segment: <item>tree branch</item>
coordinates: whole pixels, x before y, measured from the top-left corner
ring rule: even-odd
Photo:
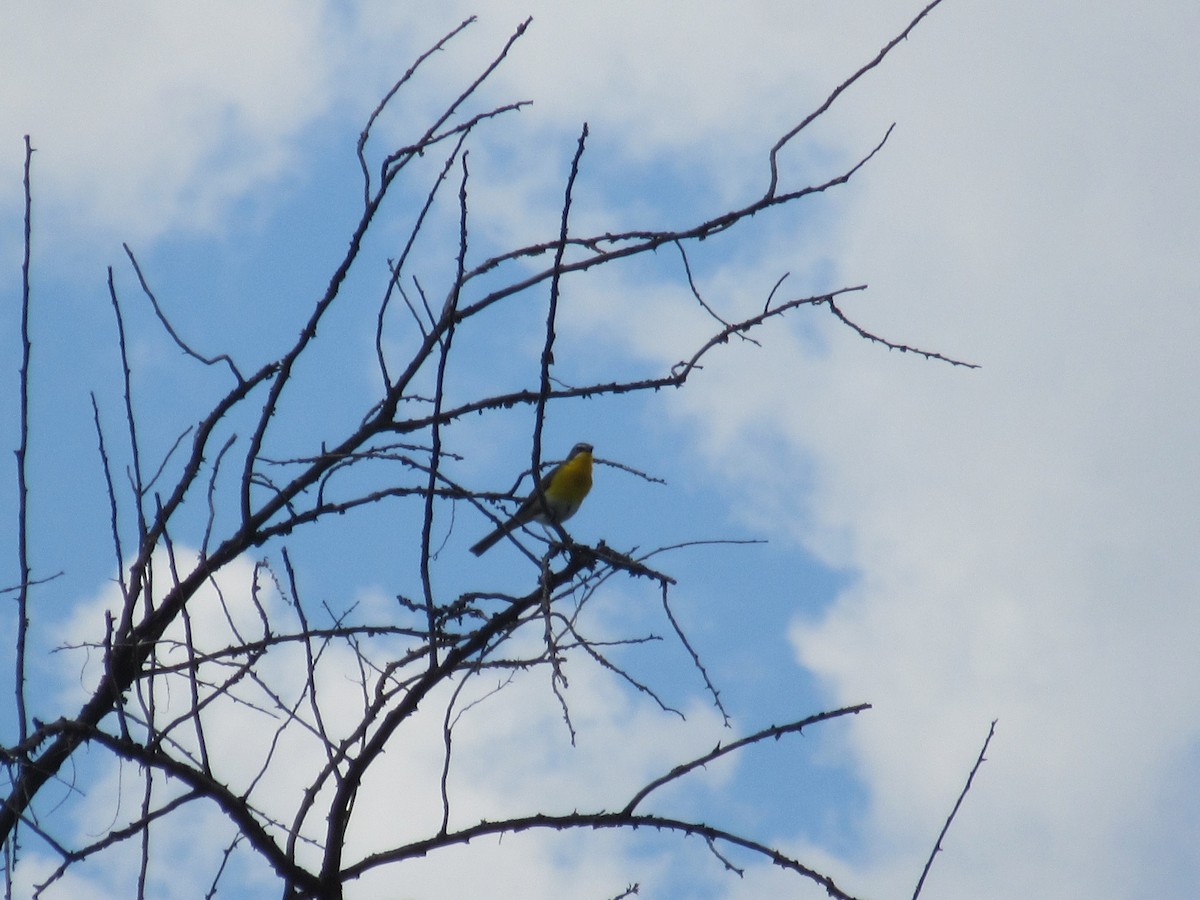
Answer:
[[[775,865],[809,879],[824,888],[827,894],[836,900],[856,900],[830,878],[769,846],[733,833],[701,823],[653,815],[632,815],[598,812],[560,815],[536,814],[493,822],[484,821],[470,827],[406,845],[397,849],[373,854],[345,868],[341,874],[343,882],[354,880],[382,865],[422,857],[434,851],[458,844],[466,844],[480,837],[520,833],[534,829],[565,830],[628,829],[651,828],[733,845],[768,859]]]
[[[719,744],[710,752],[678,766],[665,775],[651,782],[638,791],[621,811],[631,815],[639,804],[654,790],[724,756],[769,738],[778,739],[788,733],[802,733],[803,729],[815,724],[848,715],[856,715],[871,708],[871,704],[864,703],[819,713],[798,721],[779,726],[771,726],[723,746]]]
[[[952,823],[972,785],[973,779],[984,761],[986,752],[995,731],[997,720],[992,720],[988,734],[979,753],[978,757],[969,774],[965,784],[943,826],[917,883],[913,895],[913,900],[917,900],[937,854],[942,851],[942,843],[946,836]]]

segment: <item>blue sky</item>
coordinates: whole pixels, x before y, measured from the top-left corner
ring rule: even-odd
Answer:
[[[865,896],[907,896],[993,717],[1000,721],[987,761],[927,885],[924,897],[1184,896],[1199,878],[1200,786],[1198,441],[1200,176],[1195,170],[1198,9],[1180,1],[1139,8],[947,0],[878,71],[852,90],[783,161],[793,185],[834,175],[899,123],[885,150],[845,188],[702,247],[692,261],[707,297],[731,315],[757,307],[783,271],[794,294],[867,282],[844,307],[873,332],[983,364],[970,372],[871,347],[816,313],[764,332],[761,347],[729,344],[682,393],[564,408],[547,427],[549,455],[589,438],[600,455],[670,480],[657,486],[608,469],[570,530],[581,539],[644,547],[698,538],[770,539],[770,545],[682,551],[659,562],[680,578],[674,604],[743,730],[835,705],[871,700],[873,711],[711,770],[668,799],[680,810],[723,810]],[[353,144],[364,117],[419,50],[472,12],[481,20],[435,61],[403,107],[415,120],[471,77],[527,14],[535,21],[487,92],[488,100],[533,99],[533,107],[480,133],[470,146],[479,251],[553,235],[568,157],[584,119],[592,130],[574,211],[579,230],[680,224],[763,192],[766,148],[910,19],[917,3],[573,4],[504,1],[486,4],[232,4],[13,9],[0,12],[0,246],[4,367],[15,386],[22,134],[34,136],[36,189],[34,507],[36,569],[66,574],[42,593],[40,648],[95,633],[114,567],[87,392],[116,429],[120,402],[104,267],[112,265],[130,318],[139,395],[167,443],[199,413],[178,398],[215,395],[220,379],[186,364],[150,320],[120,246],[128,241],[176,323],[200,349],[259,360],[292,338],[343,250],[359,196]],[[599,801],[724,736],[696,678],[673,645],[634,664],[690,716],[681,724],[582,666],[571,681],[581,746],[570,751],[546,684],[535,679],[481,709],[460,749],[463,808],[488,810],[585,786]],[[820,893],[755,863],[742,881],[724,874],[702,848],[600,835],[581,845],[538,836],[472,850],[498,868],[493,896],[611,896],[636,879],[649,896],[738,898]],[[709,328],[690,304],[676,256],[656,257],[566,282],[557,359],[568,380],[662,370]],[[414,584],[409,554],[418,510],[397,501],[288,541],[312,598],[375,608]],[[483,488],[504,489],[528,457],[529,416],[514,412],[452,429],[462,477]],[[307,374],[324,417],[358,418],[376,387],[370,329],[358,323],[323,336],[340,365]],[[441,570],[445,589],[527,583],[514,559],[462,560],[486,522],[459,509]],[[485,377],[517,385],[536,372],[538,307],[532,303],[478,346],[504,348]],[[593,609],[602,630],[663,630],[653,591],[616,584]],[[380,774],[379,798],[422,798],[436,754],[416,745]],[[400,202],[348,289],[373,302],[403,216]],[[44,716],[78,691],[80,665],[45,656]],[[125,896],[115,875],[93,865],[60,895]],[[116,772],[79,804],[80,823],[108,821]],[[415,868],[404,896],[427,896],[443,874],[432,861]],[[293,406],[285,433],[298,442],[318,425]],[[359,813],[385,831],[397,818],[383,800]],[[410,120],[394,117],[376,133],[382,147]],[[12,389],[0,405],[14,447]]]

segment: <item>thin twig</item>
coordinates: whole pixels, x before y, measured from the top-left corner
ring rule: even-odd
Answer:
[[[831,296],[824,301],[836,318],[854,331],[861,337],[869,341],[903,353],[912,353],[926,359],[944,362],[954,366],[976,369],[981,367],[977,364],[948,357],[942,354],[894,342],[869,332],[848,318],[837,305],[835,299]]]
[[[150,302],[156,316],[174,343],[188,356],[208,366],[223,362],[228,366],[238,383],[244,380],[239,370],[229,355],[221,354],[214,357],[207,357],[197,352],[180,337],[164,313],[154,293],[149,286],[140,266],[128,244],[122,244],[124,249],[133,267],[143,292]]]
[[[973,779],[984,761],[988,746],[995,732],[997,720],[992,720],[988,734],[979,753],[978,757],[969,774],[965,784],[942,828],[921,874],[913,894],[913,900],[917,900],[936,856],[942,849],[942,843],[956,815],[972,785]]]
[[[139,538],[139,546],[144,546],[148,528],[143,505],[145,490],[141,464],[140,443],[138,439],[134,409],[131,367],[129,361],[124,324],[124,320],[113,277],[113,271],[110,266],[107,271],[107,284],[111,303],[117,328],[117,342],[122,371],[123,395],[132,466],[132,484]]]
[[[387,184],[409,160],[422,151],[434,141],[438,131],[454,114],[461,105],[487,80],[506,58],[513,45],[523,36],[532,21],[531,17],[525,20],[517,27],[504,46],[477,78],[436,118],[416,144],[393,152],[383,162],[381,168],[382,183],[380,193],[385,190]],[[484,113],[485,118],[496,113]],[[522,106],[526,104],[517,104],[513,106]],[[453,128],[448,134],[454,133]]]
[[[729,326],[729,322],[723,318],[705,301],[695,281],[686,249],[681,241],[675,241],[675,246],[680,254],[688,284],[692,294],[702,308],[714,319],[724,326]],[[758,346],[758,342],[743,335],[738,335],[744,339]]]
[[[752,734],[724,745],[719,744],[710,752],[678,766],[665,775],[652,781],[639,790],[623,809],[623,813],[632,814],[645,797],[662,786],[698,768],[704,767],[721,757],[770,738],[776,740],[786,734],[802,733],[803,729],[818,723],[849,715],[856,715],[872,708],[868,702],[819,713],[800,720],[780,726],[770,726]]]
[[[364,207],[369,206],[371,201],[371,184],[369,168],[365,156],[365,146],[369,138],[371,130],[375,122],[399,90],[413,77],[420,66],[430,57],[441,50],[453,38],[476,21],[476,16],[470,16],[446,34],[435,44],[417,57],[410,67],[381,99],[369,116],[357,142],[356,153],[362,171],[364,184]]]
[[[668,584],[662,583],[661,588],[662,605],[669,621],[678,638],[691,657],[693,664],[700,674],[710,695],[712,696],[715,706],[722,715],[726,727],[730,726],[730,717],[720,698],[720,693],[711,680],[709,675],[698,654],[694,649],[671,611],[668,596]]]
[[[388,372],[383,338],[385,318],[393,292],[398,291],[405,300],[423,336],[429,335],[426,326],[400,285],[400,279],[406,262],[413,248],[442,185],[459,155],[468,134],[465,130],[445,162],[427,195],[425,202],[416,218],[400,255],[391,266],[392,272],[386,292],[377,314],[376,331],[376,351],[382,377],[385,385],[391,388],[391,380]]]
[[[534,407],[535,414],[531,453],[531,469],[534,493],[539,509],[548,509],[540,476],[542,447],[542,437],[546,408],[551,391],[550,369],[554,362],[553,350],[556,337],[557,308],[560,294],[563,260],[569,232],[569,217],[573,199],[573,191],[588,134],[588,127],[586,123],[582,127],[567,179],[561,214],[559,239],[553,261],[545,328],[545,338],[540,359],[539,389]]]
[[[431,670],[437,667],[437,612],[431,573],[432,540],[439,472],[441,468],[442,429],[435,426],[431,430],[430,464],[424,497],[425,501],[421,532],[420,573],[429,630],[428,663]],[[434,414],[439,413],[444,402],[447,366],[455,332],[455,313],[458,304],[468,249],[469,224],[468,219],[468,187],[469,177],[468,152],[461,155],[461,178],[459,190],[459,244],[456,263],[457,273],[453,287],[445,302],[440,319],[444,326],[444,336],[439,342],[434,399]]]
[[[24,247],[22,263],[21,341],[22,355],[19,378],[19,443],[16,452],[17,476],[17,550],[19,571],[15,657],[15,696],[19,743],[23,743],[28,736],[28,721],[25,696],[26,676],[25,656],[30,622],[28,616],[29,589],[33,581],[28,549],[28,491],[26,464],[30,426],[29,411],[30,368],[32,353],[29,322],[31,293],[30,278],[30,266],[32,235],[32,213],[31,168],[33,151],[30,136],[24,135]]]
[[[855,900],[829,877],[765,844],[703,823],[653,815],[627,815],[623,813],[576,813],[561,815],[538,814],[497,821],[483,821],[457,831],[412,843],[393,850],[375,853],[343,869],[341,875],[343,881],[355,880],[382,865],[425,856],[433,851],[458,844],[466,844],[480,837],[518,833],[536,829],[547,829],[559,831],[576,830],[620,829],[624,830],[653,829],[730,844],[766,858],[775,865],[809,879],[822,887],[834,900]]]
[[[942,0],[933,0],[912,19],[906,28],[883,47],[876,56],[832,91],[820,106],[782,136],[772,148],[769,157],[770,179],[766,196],[771,197],[775,195],[779,181],[778,164],[778,155],[786,145],[815,120],[827,111],[844,91],[881,63],[896,45],[907,38],[914,29]]]

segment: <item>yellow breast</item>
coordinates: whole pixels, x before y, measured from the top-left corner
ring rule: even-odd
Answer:
[[[593,458],[591,452],[584,451],[578,453],[559,468],[554,474],[545,491],[547,499],[554,510],[556,518],[563,521],[575,513],[592,487],[592,470]]]

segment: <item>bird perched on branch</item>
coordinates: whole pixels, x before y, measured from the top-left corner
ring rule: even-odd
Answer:
[[[562,523],[576,513],[592,486],[593,446],[587,443],[576,443],[566,459],[541,479],[541,494],[546,502],[542,505],[537,489],[529,495],[511,517],[469,549],[474,555],[480,556],[513,530],[528,523]]]

